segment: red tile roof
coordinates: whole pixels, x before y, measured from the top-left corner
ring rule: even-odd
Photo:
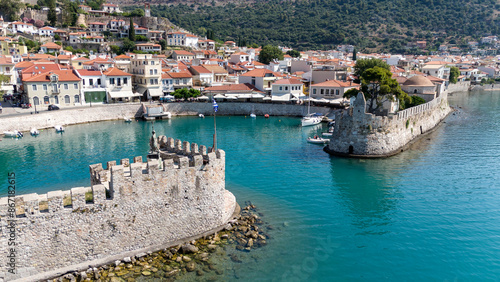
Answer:
[[[189,70],[193,73],[193,72],[196,73],[200,74],[205,73],[211,74],[211,71],[210,71],[204,67],[202,66],[191,66]]]
[[[132,76],[132,75],[121,70],[115,67],[111,68],[110,68],[105,71],[104,70],[104,75],[109,76]]]
[[[80,81],[81,79],[77,76],[70,70],[60,70],[56,71],[53,71],[40,74],[32,77],[24,81],[31,82],[49,82],[50,80],[50,75],[53,74],[57,74],[58,76],[58,81]]]
[[[292,78],[288,78],[290,79],[281,79],[274,82],[273,84],[287,85],[294,84],[304,84],[300,80]]]
[[[272,70],[264,69],[255,69],[253,70],[241,75],[241,76],[260,77],[264,77],[267,75],[265,74],[270,74],[275,77],[280,77],[284,76],[280,73],[270,71]]]
[[[184,71],[180,72],[169,72],[168,74],[173,78],[190,78],[192,77],[191,73]]]
[[[102,75],[102,72],[98,70],[90,70],[80,69],[75,71],[81,76],[98,76]]]
[[[218,91],[235,92],[239,91],[240,92],[248,91],[249,92],[262,92],[249,83],[243,83],[239,84],[230,84],[226,85],[209,87],[205,88],[205,91]]]
[[[316,86],[333,87],[358,87],[361,85],[353,83],[344,81],[334,80],[328,80],[324,82],[311,85],[312,86]]]

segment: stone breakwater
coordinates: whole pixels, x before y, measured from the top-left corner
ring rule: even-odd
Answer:
[[[119,119],[126,117],[133,118],[140,118],[143,112],[141,104],[112,104],[110,105],[102,105],[90,107],[67,108],[59,111],[42,111],[38,114],[18,116],[0,116],[0,135],[5,131],[15,130],[28,131],[32,128],[52,128],[56,125],[67,125]],[[307,107],[303,105],[277,104],[256,103],[220,102],[217,115],[249,115],[253,112],[260,116],[267,114],[274,116],[303,116],[307,114]],[[201,113],[207,116],[213,114],[213,107],[211,103],[165,103],[164,110],[172,113],[173,116],[197,115]],[[309,109],[311,113],[320,113],[324,115],[330,115],[340,110],[328,107],[317,107],[313,106]]]
[[[0,278],[10,280],[19,279],[28,281],[48,279],[68,272],[83,269],[88,269],[89,265],[100,265],[144,252],[159,250],[223,229],[232,217],[236,204],[234,196],[225,189],[225,152],[221,150],[213,152],[205,147],[162,136],[158,138],[162,160],[154,160],[142,161],[142,157],[135,157],[132,163],[127,159],[122,159],[119,165],[114,161],[108,162],[105,170],[101,164],[90,165],[91,186],[73,188],[68,191],[53,191],[44,195],[30,194],[15,197],[15,232],[17,245],[15,247],[16,258],[15,275],[6,271],[8,247],[7,219],[11,216],[8,209],[9,203],[7,198],[0,198],[0,222],[2,229],[0,236]]]
[[[432,130],[452,111],[448,104],[447,93],[427,103],[401,111],[396,114],[388,116],[378,116],[365,112],[366,106],[366,101],[363,95],[359,94],[351,107],[336,117],[336,122],[331,142],[323,149],[328,153],[335,155],[349,157],[369,158],[386,157],[396,154],[402,151],[410,142]]]
[[[151,253],[142,253],[132,257],[126,257],[109,264],[79,272],[71,272],[50,281],[56,282],[77,281],[134,281],[148,279],[164,279],[168,281],[177,279],[192,280],[203,280],[214,281],[221,280],[222,275],[229,276],[238,276],[233,267],[226,262],[230,261],[237,264],[242,263],[249,257],[251,251],[266,246],[270,236],[267,232],[274,227],[265,224],[261,217],[262,213],[257,213],[257,208],[252,203],[242,209],[236,212],[236,216],[223,230],[208,236]]]

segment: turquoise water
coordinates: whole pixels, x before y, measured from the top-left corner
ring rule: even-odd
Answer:
[[[500,113],[500,92],[472,93],[456,94],[450,97],[450,104],[462,107],[434,132],[405,152],[387,159],[375,160],[342,159],[328,156],[320,146],[306,143],[305,138],[319,132],[323,128],[300,128],[300,119],[280,117],[250,119],[246,117],[217,117],[218,146],[227,152],[227,189],[233,192],[241,204],[248,200],[257,205],[273,228],[268,246],[249,253],[241,253],[244,264],[226,263],[225,280],[328,281],[456,281],[500,280]],[[6,171],[16,171],[18,194],[70,188],[76,186],[89,186],[88,164],[145,155],[151,127],[151,122],[126,123],[117,121],[71,126],[62,135],[46,129],[36,138],[27,136],[20,140],[4,138],[0,143],[0,182],[7,184]],[[210,146],[212,142],[213,118],[182,117],[154,123],[157,133]]]

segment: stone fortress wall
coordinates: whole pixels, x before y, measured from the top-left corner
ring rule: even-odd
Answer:
[[[150,160],[142,163],[142,157],[136,157],[131,164],[128,159],[122,159],[119,165],[114,161],[108,162],[105,170],[101,164],[90,165],[91,187],[80,187],[65,191],[53,191],[44,195],[30,194],[15,197],[17,257],[16,266],[17,275],[13,275],[7,272],[8,239],[7,220],[9,219],[7,198],[0,198],[0,222],[2,229],[0,236],[0,277],[7,280],[20,279],[30,281],[50,278],[70,271],[88,269],[89,265],[97,265],[107,263],[143,252],[158,250],[224,227],[231,218],[236,207],[235,197],[225,189],[225,152],[221,150],[213,152],[205,147],[162,136],[158,138],[161,160]]]
[[[377,116],[366,112],[366,101],[364,95],[359,94],[351,107],[337,115],[333,136],[329,144],[325,147],[325,151],[331,154],[352,157],[385,157],[393,155],[400,152],[414,139],[430,131],[442,121],[451,111],[448,102],[446,92],[439,97],[427,103],[401,111],[396,114],[387,116]]]

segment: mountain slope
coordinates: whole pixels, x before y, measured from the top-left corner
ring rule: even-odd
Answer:
[[[497,15],[500,7],[496,0],[347,0],[300,0],[294,1],[260,0],[253,2],[230,2],[222,5],[214,3],[184,5],[186,4],[160,5],[152,10],[152,16],[165,16],[175,24],[200,35],[207,29],[212,30],[218,39],[235,41],[239,38],[249,43],[286,45],[300,49],[317,48],[330,48],[336,44],[352,44],[361,48],[391,51],[403,51],[409,41],[424,40],[438,44],[451,40],[459,44],[467,44],[463,39],[477,38],[488,35],[500,34],[500,21]]]

